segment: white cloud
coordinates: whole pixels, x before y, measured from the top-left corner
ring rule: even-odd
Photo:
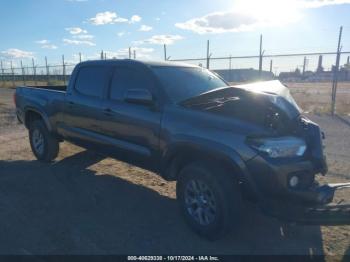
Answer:
[[[161,19],[158,17],[155,18],[156,21],[160,21]]]
[[[210,13],[203,16],[190,19],[184,22],[176,23],[175,26],[182,29],[191,31],[200,34],[215,33],[238,32],[252,30],[260,27],[275,26],[281,26],[299,21],[302,17],[302,13],[303,9],[312,8],[318,8],[329,5],[350,4],[350,0],[286,0],[282,1],[278,0],[265,0],[263,1],[249,0],[238,1],[233,5],[233,10],[227,11]]]
[[[139,31],[145,31],[143,32],[151,31],[153,28],[150,26],[145,25],[141,25],[141,28],[140,26]]]
[[[95,16],[95,17],[89,19],[90,23],[94,25],[101,25],[119,23],[128,22],[128,19],[120,17],[114,12],[107,11],[105,12],[97,13]]]
[[[52,44],[45,44],[41,46],[41,48],[46,49],[53,49],[53,50],[58,48],[56,45]]]
[[[46,49],[57,49],[58,47],[56,45],[52,44],[51,43],[49,40],[43,39],[45,40],[39,40],[34,42],[41,45],[41,48]]]
[[[133,15],[130,20],[130,23],[136,23],[141,21],[143,19],[138,15]]]
[[[73,35],[72,37],[75,39],[90,40],[94,38],[94,35],[86,34],[82,34],[78,35]]]
[[[183,39],[183,37],[179,35],[155,35],[151,37],[151,38],[139,41],[135,41],[134,44],[156,44],[160,45],[165,44],[170,45],[174,43],[176,41]]]
[[[34,53],[29,51],[26,51],[14,48],[11,48],[0,52],[1,57],[5,58],[6,59],[12,59],[29,58],[34,58]]]
[[[125,32],[123,31],[118,33],[117,32],[118,37],[121,37],[125,35]]]
[[[80,34],[86,34],[87,32],[87,31],[79,27],[68,27],[70,28],[65,28],[65,30],[69,32],[69,33],[73,35]]]
[[[302,1],[302,0],[297,2],[300,8],[317,8],[330,5],[331,5],[350,4],[350,0],[306,0]]]
[[[84,40],[80,40],[66,39],[66,38],[62,40],[64,44],[69,45],[80,45],[95,46],[96,44],[90,41]]]
[[[34,41],[36,42],[34,43],[41,44],[47,44],[51,41],[45,39],[43,40]]]
[[[232,12],[219,12],[211,13],[202,17],[196,18],[191,19],[183,23],[176,23],[175,26],[182,29],[192,31],[199,34],[212,33],[237,32],[242,31],[246,31],[254,28],[259,24],[259,20],[249,15],[243,13],[230,11]]]

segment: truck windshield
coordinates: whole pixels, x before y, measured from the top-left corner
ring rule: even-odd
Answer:
[[[197,67],[183,67],[161,66],[155,66],[151,68],[155,74],[158,78],[162,85],[165,91],[172,101],[176,103],[201,94],[217,88],[229,86],[225,82],[213,73],[206,69]]]

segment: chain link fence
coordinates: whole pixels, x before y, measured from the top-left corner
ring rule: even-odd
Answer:
[[[205,58],[176,59],[166,60],[172,62],[183,62],[209,68],[217,73],[227,81],[233,85],[261,80],[270,80],[277,79],[288,86],[298,103],[306,112],[321,113],[334,113],[350,115],[350,52],[342,52],[307,53],[297,54],[279,54],[275,55],[265,54],[254,56],[241,56],[213,57],[209,55]],[[63,58],[62,64],[58,65],[48,65],[46,60],[46,65],[35,65],[34,59],[31,66],[21,64],[15,67],[11,63],[9,67],[5,67],[1,61],[0,76],[0,87],[14,87],[23,85],[32,86],[59,85],[66,85],[75,66],[75,63],[65,63]],[[336,87],[334,91],[335,75],[336,77]],[[336,66],[338,60],[339,67]],[[100,55],[105,59],[107,57]]]

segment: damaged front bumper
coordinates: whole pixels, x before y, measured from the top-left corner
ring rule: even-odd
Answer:
[[[332,203],[336,190],[346,189],[350,189],[350,183],[340,183],[338,184],[328,184],[312,188],[306,191],[300,192],[302,195],[298,197],[299,201],[295,199],[288,201],[285,199],[276,200],[275,198],[266,200],[261,204],[261,208],[264,214],[289,222],[300,224],[317,225],[350,225],[350,203],[344,203],[344,199],[343,199],[337,203]],[[300,201],[300,199],[304,199],[304,201]]]

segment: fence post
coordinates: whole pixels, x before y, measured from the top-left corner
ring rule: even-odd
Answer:
[[[229,60],[229,79],[230,83],[232,81],[231,77],[232,79],[232,56],[230,53]]]
[[[62,63],[63,77],[63,82],[65,86],[66,84],[66,69],[64,55],[62,55]]]
[[[210,52],[209,54],[210,51],[209,40],[207,40],[207,62],[206,60],[207,64],[206,68],[207,67],[208,70],[210,67]]]
[[[1,74],[2,84],[4,87],[5,83],[4,78],[4,73],[3,62],[1,59],[0,63],[1,67]]]
[[[13,87],[15,87],[16,86],[15,81],[15,77],[13,65],[12,60],[11,62],[11,69],[12,79]]]
[[[167,58],[167,55],[166,44],[164,44],[163,48],[164,46],[164,59],[166,62]]]
[[[49,85],[49,70],[47,58],[45,55],[45,63],[46,71],[47,81],[47,85]]]
[[[33,80],[35,84],[36,86],[37,84],[36,73],[36,69],[35,65],[34,58],[32,58],[32,62],[33,76]]]
[[[304,77],[306,68],[306,63],[307,59],[305,55],[304,57],[303,64],[302,74]]]
[[[338,78],[338,74],[340,61],[341,49],[341,45],[342,31],[343,27],[341,26],[340,28],[338,42],[336,60],[336,64],[333,70],[333,74],[332,93],[332,105],[331,112],[332,116],[334,116],[336,108],[336,97]]]
[[[273,60],[271,58],[270,63],[270,70],[269,70],[271,74],[272,72],[273,64]]]
[[[22,73],[22,75],[23,85],[26,86],[25,74],[25,70],[24,69],[22,59],[20,62]]]
[[[262,72],[262,62],[263,58],[262,43],[262,33],[260,36],[260,42],[259,57],[259,75],[261,78]]]

